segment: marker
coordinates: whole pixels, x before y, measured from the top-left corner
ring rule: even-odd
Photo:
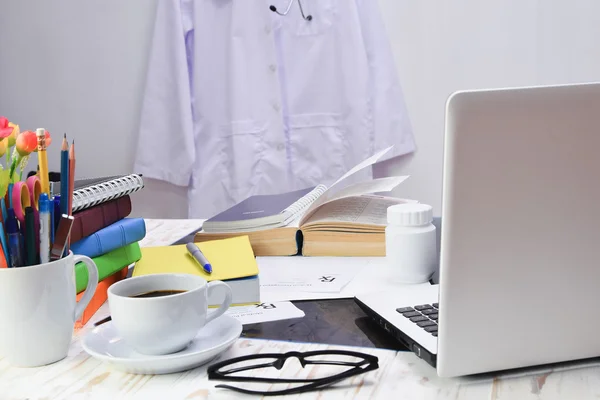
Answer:
[[[188,252],[202,267],[206,273],[211,274],[212,272],[212,267],[211,265],[199,248],[195,243],[190,242],[186,244],[186,248]]]
[[[42,264],[50,262],[50,260],[51,222],[50,201],[46,193],[41,193],[39,200],[39,223],[40,231],[39,229],[40,247],[40,263]]]
[[[20,267],[24,264],[23,263],[21,245],[21,235],[18,228],[17,224],[17,220],[13,209],[9,208],[7,211],[6,230],[7,230],[10,266],[11,268]]]

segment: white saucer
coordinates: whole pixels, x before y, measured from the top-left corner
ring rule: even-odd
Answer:
[[[234,318],[224,315],[207,324],[198,334],[186,349],[179,352],[167,355],[155,356],[145,355],[138,353],[126,345],[111,321],[95,328],[83,338],[82,345],[83,349],[93,357],[111,363],[114,367],[129,373],[144,374],[162,374],[178,372],[195,368],[208,362],[232,345],[240,336],[242,329],[242,324]]]

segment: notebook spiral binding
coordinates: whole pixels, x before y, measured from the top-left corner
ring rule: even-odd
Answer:
[[[89,208],[104,202],[128,195],[143,188],[143,180],[141,176],[136,174],[129,175],[75,190],[73,196],[72,211],[75,212],[82,209]]]
[[[311,191],[295,202],[287,208],[286,208],[285,212],[289,213],[293,215],[299,214],[307,208],[315,201],[327,190],[326,186],[321,184],[317,186]]]

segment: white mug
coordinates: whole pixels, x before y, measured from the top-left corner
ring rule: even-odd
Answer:
[[[232,299],[231,289],[226,283],[219,281],[208,282],[200,276],[188,274],[152,274],[126,279],[112,285],[108,290],[108,299],[112,322],[126,344],[139,353],[149,355],[159,355],[170,354],[184,349],[195,337],[202,327],[224,313],[230,306]],[[208,293],[220,287],[225,289],[225,299],[215,311],[208,311]],[[180,293],[156,297],[133,297],[138,295],[155,291],[180,291]]]
[[[75,321],[79,319],[95,292],[98,281],[98,272],[95,263],[87,256],[73,255],[70,251],[68,256],[49,263],[16,268],[0,268],[0,357],[5,357],[10,365],[21,367],[33,367],[45,365],[61,360],[67,356],[72,337]],[[84,294],[78,303],[76,299],[75,264],[82,261],[88,269],[88,283]]]

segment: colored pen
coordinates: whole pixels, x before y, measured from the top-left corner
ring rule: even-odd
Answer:
[[[2,248],[0,246],[0,268],[8,268],[8,264],[7,260],[5,256],[5,254]]]
[[[7,217],[7,211],[6,202],[4,198],[1,198],[0,201],[0,206],[2,210],[2,220],[5,221],[6,221]]]
[[[39,177],[42,189],[42,193],[50,194],[49,182],[48,163],[47,159],[46,130],[43,128],[36,129],[37,143],[38,162],[39,170]]]
[[[211,265],[199,248],[195,243],[190,242],[186,244],[186,248],[188,252],[202,267],[206,273],[211,274],[212,272],[212,267]]]
[[[40,264],[48,263],[50,260],[50,240],[51,242],[50,234],[51,228],[50,201],[46,193],[41,193],[39,200],[39,223],[40,229],[39,233],[40,241]]]
[[[55,241],[54,236],[58,227],[61,217],[62,214],[60,210],[61,201],[61,197],[60,195],[56,195],[53,199],[54,203],[53,226],[54,230],[53,234],[52,243]]]
[[[74,217],[63,214],[62,216],[55,235],[55,241],[52,247],[50,257],[52,261],[60,259],[65,251],[67,242],[69,238],[74,219]]]
[[[51,247],[54,241],[55,228],[54,217],[54,206],[55,204],[53,200],[48,200],[49,211],[50,217],[50,247]]]
[[[6,236],[4,228],[4,224],[0,223],[0,237],[1,245],[3,252],[4,256],[6,259],[8,265],[10,266],[10,253],[8,247]]]
[[[61,150],[61,158],[60,181],[60,191],[61,195],[60,200],[60,212],[59,217],[63,214],[69,214],[68,209],[69,178],[69,157],[68,144],[65,132],[63,139]]]
[[[21,267],[23,264],[22,252],[21,247],[21,235],[18,228],[17,224],[17,220],[13,209],[9,208],[7,211],[7,215],[6,226],[9,254],[10,266],[14,268],[17,267]]]
[[[35,222],[34,211],[32,207],[25,207],[25,230],[26,234],[25,241],[25,247],[26,251],[25,256],[25,265],[27,266],[36,265],[36,243],[35,226]]]

